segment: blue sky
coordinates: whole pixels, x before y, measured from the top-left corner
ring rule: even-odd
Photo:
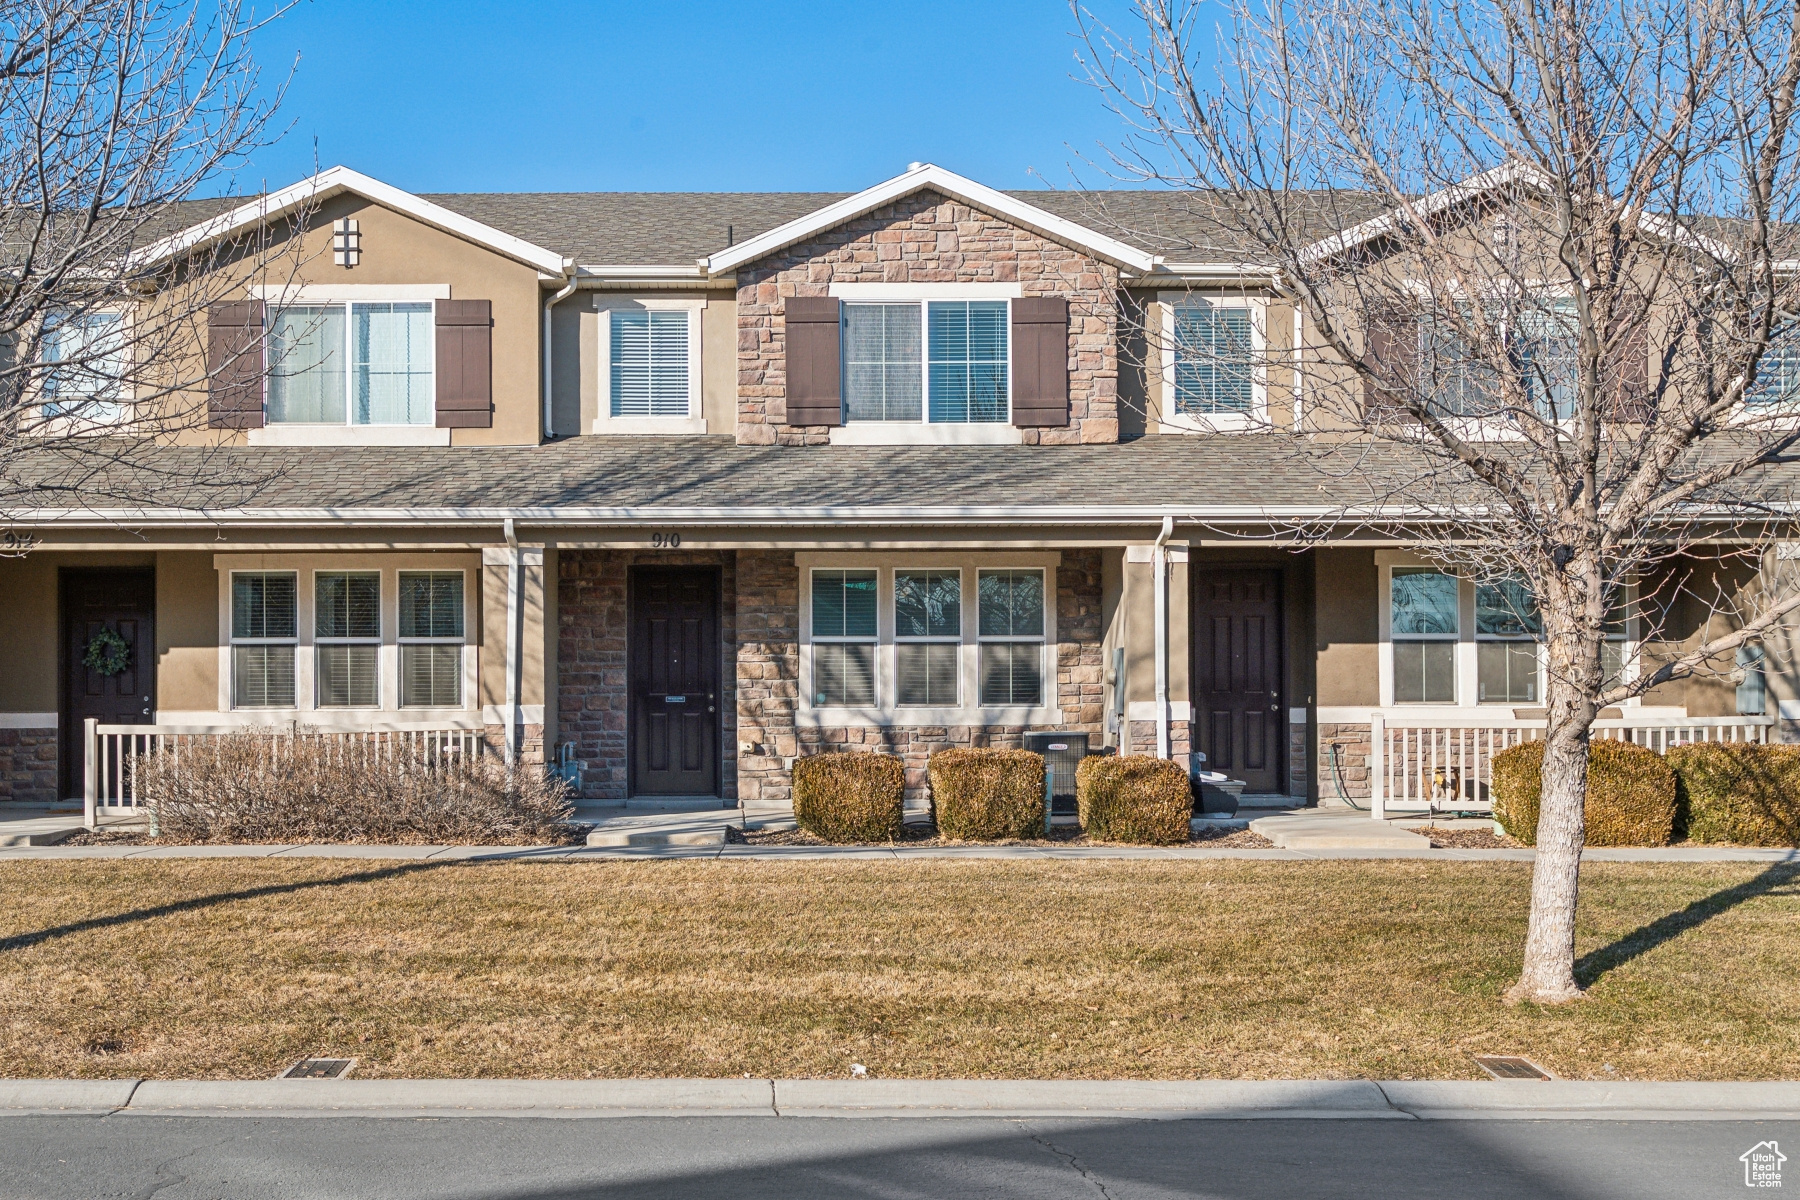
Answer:
[[[1077,79],[1075,21],[1060,0],[930,0],[818,3],[533,0],[512,4],[304,0],[259,37],[265,87],[279,81],[299,55],[279,123],[287,132],[225,186],[238,191],[281,186],[311,172],[318,165],[345,164],[409,190],[855,190],[897,173],[913,160],[932,161],[1000,188],[1069,187],[1076,169],[1091,186],[1106,186],[1103,172],[1076,162],[1120,129],[1093,89]]]

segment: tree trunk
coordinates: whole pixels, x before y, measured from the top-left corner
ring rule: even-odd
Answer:
[[[1575,937],[1579,870],[1585,838],[1585,800],[1591,727],[1597,713],[1593,700],[1599,684],[1599,646],[1572,630],[1569,635],[1549,637],[1548,725],[1545,737],[1530,914],[1521,976],[1504,997],[1510,1002],[1560,1003],[1579,998],[1582,992],[1574,977]]]

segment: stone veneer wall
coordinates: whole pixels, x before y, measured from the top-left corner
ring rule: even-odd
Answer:
[[[721,567],[721,772],[721,796],[736,796],[736,744],[733,655],[736,640],[736,553],[713,551],[562,550],[559,555],[558,604],[558,737],[576,743],[576,757],[587,763],[581,796],[587,800],[621,800],[627,796],[628,776],[626,647],[628,636],[627,588],[628,568],[634,565],[700,565]]]
[[[1345,803],[1332,765],[1331,747],[1334,742],[1341,745],[1339,756],[1344,789],[1350,797],[1367,806],[1371,797],[1370,770],[1372,748],[1371,727],[1367,724],[1322,723],[1318,724],[1318,756],[1319,802],[1322,807],[1342,807]]]
[[[60,733],[54,728],[36,728],[32,729],[0,728],[0,801],[42,805],[53,804],[59,800],[58,746]]]
[[[1152,720],[1131,720],[1126,723],[1129,736],[1126,743],[1129,753],[1133,755],[1154,755],[1157,749],[1156,722]],[[1193,746],[1190,721],[1170,719],[1170,754],[1178,761],[1185,762],[1185,756],[1192,752]]]
[[[1018,282],[1026,296],[1060,296],[1070,299],[1070,425],[1066,428],[1024,429],[1025,442],[1048,444],[1118,442],[1117,268],[934,192],[921,191],[740,269],[737,298],[739,387],[736,433],[739,443],[802,445],[826,443],[828,427],[789,427],[785,422],[785,330],[781,301],[791,296],[824,297],[833,282],[927,283]]]
[[[952,747],[1018,747],[1028,726],[947,726],[799,728],[796,721],[799,656],[799,577],[792,551],[739,551],[738,556],[738,737],[748,748],[738,761],[739,794],[747,808],[791,804],[791,781],[783,759],[816,753],[865,749],[897,754],[906,762],[908,806],[921,807],[927,796],[926,762],[931,752]],[[1057,571],[1057,687],[1063,719],[1054,727],[1087,731],[1097,745],[1102,730],[1104,694],[1101,640],[1101,556],[1098,550],[1065,551]]]

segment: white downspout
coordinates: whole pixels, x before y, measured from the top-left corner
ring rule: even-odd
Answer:
[[[1157,757],[1166,760],[1170,758],[1170,729],[1168,695],[1168,637],[1167,620],[1168,604],[1167,543],[1174,530],[1174,516],[1166,515],[1153,547],[1153,567],[1155,574],[1154,597],[1154,680],[1156,715]]]
[[[554,435],[553,422],[553,373],[554,365],[552,349],[553,335],[553,313],[556,306],[576,291],[578,282],[575,276],[572,262],[564,264],[570,273],[567,285],[549,297],[544,310],[543,327],[543,424],[544,436],[547,440]]]
[[[519,672],[521,631],[519,627],[519,593],[522,559],[513,520],[508,518],[503,521],[504,536],[509,548],[507,575],[505,678],[505,699],[506,725],[504,745],[505,763],[509,769],[516,762],[520,712],[519,705]]]

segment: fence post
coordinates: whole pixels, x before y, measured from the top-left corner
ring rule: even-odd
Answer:
[[[98,719],[88,717],[84,722],[84,825],[90,832],[97,830],[98,777],[97,730]]]
[[[1383,714],[1377,711],[1372,714],[1370,731],[1371,741],[1369,764],[1371,811],[1372,817],[1377,820],[1385,820],[1385,800],[1384,773],[1386,742],[1385,720]]]

